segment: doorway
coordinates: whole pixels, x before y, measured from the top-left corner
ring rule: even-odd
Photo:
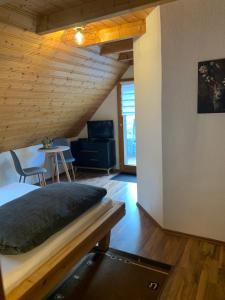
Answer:
[[[135,106],[135,88],[133,79],[128,79],[124,80],[121,80],[118,85],[118,111],[119,133],[119,144],[120,166],[120,171],[131,173],[136,173],[136,129]]]

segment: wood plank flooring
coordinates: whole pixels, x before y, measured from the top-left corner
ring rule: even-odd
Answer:
[[[103,175],[92,173],[86,173],[82,172],[78,175],[77,182],[90,184],[104,187],[108,190],[108,194],[112,199],[126,202],[126,216],[117,225],[113,230],[111,241],[111,247],[150,258],[173,265],[175,265],[160,300],[225,300],[225,245],[209,242],[196,238],[191,238],[168,233],[159,228],[143,211],[136,206],[137,196],[137,190],[136,183],[130,183],[110,180],[110,176]]]

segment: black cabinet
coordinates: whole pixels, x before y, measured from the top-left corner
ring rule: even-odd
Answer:
[[[84,168],[103,169],[108,171],[114,167],[116,163],[115,146],[115,140],[111,139],[80,139],[71,143],[71,149],[76,161],[75,163],[78,168]]]

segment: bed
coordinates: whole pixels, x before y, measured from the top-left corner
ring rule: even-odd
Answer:
[[[1,255],[1,271],[6,300],[23,299],[42,299],[65,275],[80,259],[98,243],[98,245],[102,251],[106,250],[109,244],[110,236],[110,231],[115,224],[125,215],[125,208],[123,203],[111,201],[111,199],[105,198],[101,203],[97,204],[61,230],[52,236],[41,245],[24,254],[16,255]],[[0,205],[2,205],[38,188],[39,187],[26,184],[14,184],[0,188]]]

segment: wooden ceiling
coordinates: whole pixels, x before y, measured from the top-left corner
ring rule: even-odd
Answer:
[[[145,20],[146,18],[150,13],[153,9],[152,6],[151,8],[147,8],[139,11],[137,11],[123,15],[110,18],[95,22],[94,22],[87,24],[87,28],[90,30],[99,30],[109,28],[120,25],[124,25],[124,24],[136,22],[141,20]]]
[[[54,137],[59,136],[72,137],[78,135],[85,124],[95,112],[127,69],[132,58],[132,38],[145,33],[145,18],[151,12],[153,4],[169,0],[136,0],[132,1],[122,0],[81,0],[0,0],[0,61],[1,65],[0,72],[0,151],[5,151],[39,143],[44,136]],[[68,24],[80,23],[80,19],[75,19],[73,14],[68,18],[63,18],[63,24],[57,21],[68,11],[73,11],[75,7],[79,8],[76,17],[80,16],[82,20],[86,19],[84,23],[87,34],[86,45],[102,45],[85,48],[79,48],[74,41],[74,35],[68,40],[68,33],[71,29],[67,30]],[[100,8],[92,13],[89,9],[84,15],[83,6],[89,8],[96,4]],[[124,44],[129,45],[128,52],[121,55],[110,55],[116,52],[124,52]],[[34,32],[44,33],[50,31],[56,32],[44,35],[39,35]],[[65,28],[65,30],[57,31],[59,27]],[[145,8],[147,2],[151,7]],[[52,20],[49,24],[45,20]],[[121,9],[121,14],[118,9],[118,5]],[[143,10],[138,9],[139,5]]]
[[[85,3],[92,2],[89,0],[32,0],[6,0],[0,1],[0,5],[6,5],[4,6],[18,11],[22,11],[35,16],[44,15],[48,15],[69,8],[73,6],[77,6]],[[148,15],[152,8],[144,8],[146,9],[136,11],[132,13],[128,14],[123,14],[122,16],[118,16],[113,18],[108,18],[103,20],[99,22],[95,22],[102,28],[97,27],[100,29],[120,24],[123,24],[127,22],[132,22],[136,20],[143,19]],[[92,24],[95,25],[95,23]]]
[[[117,42],[121,40],[137,37],[145,33],[146,29],[145,24],[145,20],[149,13],[155,8],[150,7],[140,10],[136,10],[132,12],[109,18],[101,19],[95,22],[88,22],[84,23],[84,29],[85,39],[82,45],[84,47],[95,45],[100,45],[111,42]],[[30,31],[37,31],[37,21],[40,16],[54,13],[59,11],[63,11],[72,5],[75,6],[87,3],[94,2],[94,0],[90,1],[68,1],[54,0],[48,1],[38,0],[19,0],[15,1],[11,0],[0,0],[4,5],[0,6],[0,21],[8,24],[17,26]],[[60,35],[62,42],[74,46],[74,36],[75,32],[74,28],[61,31]],[[128,52],[126,61],[132,62],[132,56]],[[118,60],[120,56],[120,51],[118,51]],[[133,49],[132,48],[127,50],[129,51]]]
[[[4,3],[11,7],[11,8],[27,12],[36,16],[38,15],[42,15],[54,13],[64,9],[69,8],[74,5],[78,5],[89,1],[81,0],[15,0],[11,0],[7,1],[7,0],[1,2]]]
[[[80,48],[62,43],[56,34],[52,34],[51,42],[47,41],[46,37],[27,32],[11,26],[0,23],[0,62],[1,66],[0,73],[0,151],[19,148],[40,143],[44,136],[56,137],[61,136],[72,137],[78,135],[81,130],[115,85],[127,68],[127,64],[119,62],[112,57],[100,56],[98,48]]]
[[[159,4],[165,3],[174,0],[135,0],[131,1],[123,0],[63,0],[0,0],[0,5],[2,9],[12,11],[16,13],[36,17],[35,32],[43,34],[44,33],[53,32],[68,28],[71,28],[76,26],[85,25],[92,23],[91,27],[97,29],[101,29],[132,22],[146,18],[152,8]],[[14,22],[12,17],[10,21]],[[0,13],[0,19],[2,17]]]

